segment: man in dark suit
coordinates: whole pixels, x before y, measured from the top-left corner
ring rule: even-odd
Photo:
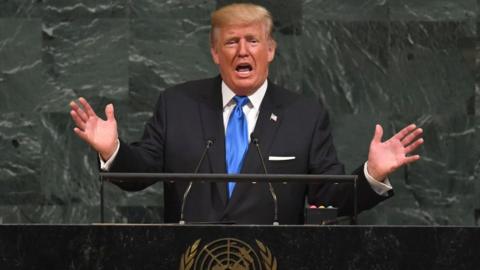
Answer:
[[[344,174],[344,166],[337,160],[327,113],[320,103],[288,91],[268,81],[268,68],[275,55],[276,44],[272,37],[272,19],[270,13],[262,7],[251,4],[232,4],[212,13],[211,52],[213,60],[219,67],[220,77],[184,83],[166,90],[160,94],[152,117],[146,124],[144,134],[140,142],[129,145],[118,139],[117,127],[112,104],[106,106],[107,121],[100,119],[85,99],[78,99],[81,107],[74,102],[70,104],[72,117],[76,124],[75,133],[89,144],[99,153],[102,169],[123,172],[193,172],[206,145],[212,143],[206,159],[201,165],[199,173],[263,173],[260,157],[250,138],[254,138],[261,146],[269,173],[314,174]],[[185,219],[189,222],[211,222],[232,221],[237,223],[272,224],[274,204],[267,184],[232,183],[194,183],[185,206]],[[408,155],[424,142],[419,136],[423,131],[414,125],[410,125],[385,142],[381,142],[383,130],[378,124],[370,148],[368,161],[352,173],[359,175],[359,210],[368,209],[392,195],[392,188],[386,176],[401,166],[419,159],[418,155]],[[274,184],[279,203],[279,220],[281,224],[298,224],[303,222],[303,211],[306,199],[310,205],[331,205],[339,208],[339,216],[352,214],[353,185],[332,183],[315,185],[293,184]],[[187,185],[180,183],[165,183],[165,222],[178,222],[183,195]],[[141,184],[123,188],[142,189]]]

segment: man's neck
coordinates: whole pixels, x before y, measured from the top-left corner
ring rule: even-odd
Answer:
[[[265,95],[266,91],[268,87],[268,80],[265,80],[263,84],[249,95],[248,96],[250,101],[254,107],[259,107]],[[236,94],[233,90],[229,88],[227,84],[223,81],[222,82],[221,89],[222,93],[223,107],[225,107],[232,99]]]

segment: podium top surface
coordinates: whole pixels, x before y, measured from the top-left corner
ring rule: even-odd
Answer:
[[[201,173],[197,174],[189,173],[131,173],[109,172],[100,172],[99,174],[102,179],[113,182],[128,182],[134,180],[137,182],[150,182],[154,181],[177,182],[203,181],[208,182],[220,182],[231,181],[251,183],[262,182],[285,183],[290,182],[301,183],[332,182],[343,183],[347,182],[352,183],[357,179],[358,175],[339,175],[289,174],[209,174]]]

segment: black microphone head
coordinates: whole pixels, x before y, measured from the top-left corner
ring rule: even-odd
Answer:
[[[255,134],[252,133],[250,137],[251,138],[251,142],[256,145],[260,144],[259,143],[259,140],[258,139],[255,135]]]
[[[214,144],[214,140],[215,139],[211,138],[207,140],[206,145],[208,147],[212,146]]]

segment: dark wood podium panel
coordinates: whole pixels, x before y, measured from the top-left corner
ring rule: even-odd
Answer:
[[[129,225],[0,225],[0,269],[193,269],[212,270],[231,269],[239,270],[270,269],[450,269],[480,269],[480,227],[432,227],[390,226],[248,226],[226,225]]]

